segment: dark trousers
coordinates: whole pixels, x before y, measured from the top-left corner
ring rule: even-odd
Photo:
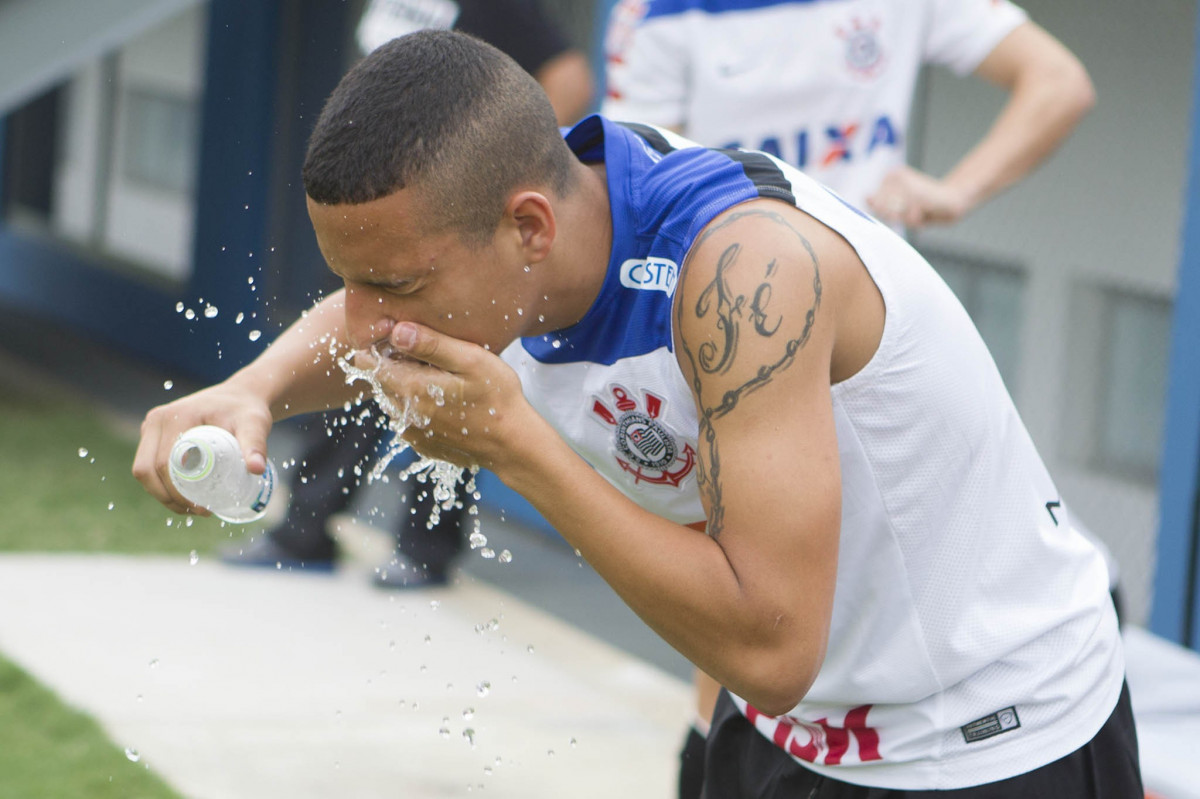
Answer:
[[[1089,743],[1065,757],[1027,773],[1009,779],[964,789],[940,791],[925,790],[907,791],[857,786],[819,775],[806,768],[758,732],[738,710],[724,689],[719,697],[706,750],[703,799],[1143,799],[1136,735],[1127,685],[1109,719]]]
[[[285,520],[270,532],[272,539],[297,557],[309,560],[329,560],[335,555],[335,543],[325,530],[328,517],[347,508],[357,489],[365,484],[376,461],[386,432],[369,419],[362,424],[334,425],[335,420],[344,414],[313,416],[301,422],[302,445],[292,485],[291,500]],[[396,522],[395,533],[399,551],[415,564],[425,566],[430,572],[444,572],[463,547],[462,508],[442,510],[438,525],[431,530],[426,527],[434,501],[426,485],[411,481],[404,483],[410,495],[408,507]]]

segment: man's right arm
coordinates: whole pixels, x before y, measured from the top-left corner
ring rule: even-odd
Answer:
[[[345,334],[343,291],[338,291],[320,302],[276,339],[258,358],[222,382],[149,411],[142,424],[140,441],[133,465],[133,474],[153,496],[176,513],[199,512],[176,491],[168,476],[168,454],[179,434],[196,425],[211,424],[231,431],[238,439],[250,472],[261,474],[265,470],[268,434],[274,421],[294,415],[331,408],[357,399],[363,392],[360,386],[348,386],[336,361],[348,351]]]

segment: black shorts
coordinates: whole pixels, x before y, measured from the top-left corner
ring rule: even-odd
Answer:
[[[1065,757],[1027,773],[996,782],[968,788],[951,790],[897,790],[859,786],[824,777],[806,768],[759,733],[739,711],[723,689],[718,700],[706,748],[703,799],[1143,799],[1136,734],[1127,685],[1109,719],[1089,743]]]

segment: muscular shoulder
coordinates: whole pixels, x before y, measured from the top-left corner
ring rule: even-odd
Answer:
[[[687,256],[676,297],[674,324],[680,363],[703,407],[718,409],[728,404],[727,392],[749,393],[775,379],[803,354],[804,369],[813,380],[834,381],[853,364],[841,364],[845,360],[866,362],[873,351],[850,354],[836,347],[841,321],[863,316],[861,283],[871,281],[853,249],[839,235],[800,210],[778,201],[762,200],[740,204],[717,217],[696,240]],[[882,311],[879,307],[878,328],[882,330]]]

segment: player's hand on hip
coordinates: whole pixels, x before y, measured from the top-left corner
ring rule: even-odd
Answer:
[[[267,438],[273,419],[268,405],[261,397],[231,381],[220,383],[150,410],[142,421],[140,438],[131,473],[150,494],[173,512],[208,515],[207,511],[192,504],[179,494],[169,476],[169,458],[172,447],[182,433],[197,425],[213,425],[229,431],[238,439],[249,471],[260,475],[266,469]]]
[[[913,229],[932,224],[951,224],[962,218],[970,208],[968,198],[949,183],[907,166],[902,166],[893,170],[885,177],[878,190],[866,199],[869,208],[876,217],[889,224],[900,224],[907,228]]]
[[[520,430],[520,419],[535,413],[525,400],[517,374],[495,354],[473,343],[454,338],[415,323],[401,322],[392,329],[386,356],[375,350],[356,352],[355,366],[374,370],[380,386],[393,406],[392,412],[406,412],[409,424],[403,436],[419,454],[461,465],[495,469],[509,451],[505,441]]]

